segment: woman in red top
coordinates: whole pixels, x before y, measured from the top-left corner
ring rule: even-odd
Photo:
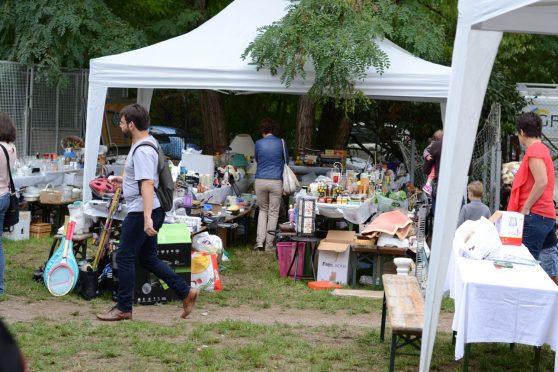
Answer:
[[[531,112],[521,114],[516,121],[516,126],[520,144],[526,147],[525,154],[514,180],[507,210],[521,213],[525,215],[523,234],[523,243],[529,250],[535,259],[538,259],[542,249],[551,247],[543,247],[545,240],[553,241],[551,234],[555,234],[556,213],[553,202],[554,182],[554,166],[548,148],[541,142],[542,122],[537,114]]]

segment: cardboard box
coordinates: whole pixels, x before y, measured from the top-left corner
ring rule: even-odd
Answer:
[[[12,227],[12,231],[3,233],[3,237],[10,240],[28,240],[30,235],[31,212],[27,211],[19,211],[19,222]]]
[[[161,228],[158,234],[158,243],[157,254],[159,258],[167,263],[171,268],[175,272],[189,284],[191,283],[191,242],[190,233],[187,226],[183,224],[164,224]],[[173,290],[163,281],[151,273],[142,268],[138,261],[136,264],[136,282],[134,290],[134,301],[139,304],[145,304],[164,303],[178,298]]]
[[[318,266],[317,281],[323,280],[344,285],[347,285],[350,268],[350,245],[353,240],[355,235],[355,231],[348,231],[330,230],[325,239],[321,241],[318,247],[319,254],[318,257]]]
[[[509,245],[521,246],[522,242],[522,236],[524,220],[524,215],[518,212],[498,211],[491,216],[490,220],[495,223],[496,228],[499,234],[502,244]]]

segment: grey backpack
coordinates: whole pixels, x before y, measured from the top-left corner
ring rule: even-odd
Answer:
[[[166,212],[171,210],[173,206],[173,198],[175,186],[170,170],[167,164],[167,158],[162,149],[159,145],[156,146],[150,142],[141,142],[134,150],[132,157],[137,149],[142,146],[148,146],[154,149],[158,154],[158,164],[157,169],[159,177],[159,186],[155,189],[158,200],[159,199],[162,209]],[[141,196],[141,186],[138,181],[138,188]]]

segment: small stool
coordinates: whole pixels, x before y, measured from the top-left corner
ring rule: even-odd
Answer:
[[[74,254],[77,261],[86,260],[87,256],[87,243],[88,239],[94,235],[91,233],[84,233],[82,234],[74,234],[72,241],[73,245]],[[52,244],[50,252],[49,257],[50,258],[60,243],[64,235],[60,234],[54,234],[54,240]]]

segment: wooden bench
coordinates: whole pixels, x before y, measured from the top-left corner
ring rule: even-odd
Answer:
[[[413,276],[394,275],[390,274],[385,274],[382,276],[384,289],[384,295],[382,313],[380,341],[384,341],[386,317],[386,313],[389,313],[389,321],[391,332],[390,364],[389,368],[390,372],[394,370],[395,355],[396,350],[406,345],[411,345],[420,351],[420,343],[422,335],[424,312],[424,302],[417,279]]]

